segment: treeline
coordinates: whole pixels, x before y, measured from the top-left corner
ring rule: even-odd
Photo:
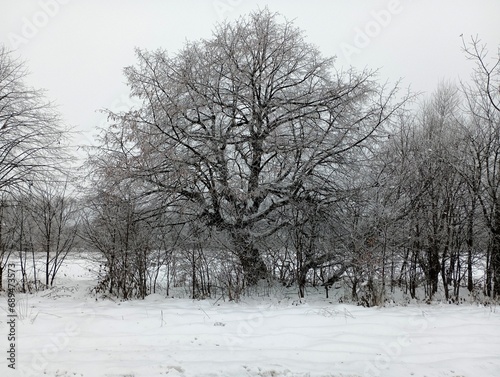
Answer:
[[[412,298],[432,300],[438,292],[448,300],[458,302],[462,296],[500,298],[500,55],[493,62],[479,39],[463,40],[464,57],[476,64],[470,78],[459,85],[442,81],[434,93],[425,97],[401,91],[399,82],[392,86],[379,84],[375,71],[340,70],[304,39],[303,33],[278,15],[263,9],[233,23],[218,24],[211,39],[189,43],[174,56],[164,51],[137,51],[138,65],[124,69],[132,94],[142,105],[120,113],[108,112],[109,124],[101,133],[99,146],[91,149],[84,168],[85,182],[78,196],[78,209],[63,228],[76,232],[80,248],[98,253],[101,268],[95,290],[128,299],[179,286],[189,287],[191,297],[226,295],[233,300],[267,280],[297,287],[300,298],[305,296],[308,284],[329,288],[341,282],[353,300],[369,305],[380,305],[394,290],[402,290]],[[52,256],[58,252],[40,246],[35,248]],[[27,250],[27,246],[13,243],[10,250]]]

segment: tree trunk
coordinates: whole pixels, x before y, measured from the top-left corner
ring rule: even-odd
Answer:
[[[297,271],[298,275],[298,279],[299,296],[300,298],[304,298],[305,296],[305,292],[306,280],[308,269],[304,268],[301,268]]]
[[[472,292],[474,287],[473,284],[473,279],[472,256],[474,244],[473,242],[474,240],[474,221],[475,205],[473,200],[473,205],[471,210],[471,214],[469,216],[468,223],[468,227],[467,234],[468,232],[467,241],[467,287],[469,292]]]
[[[250,234],[242,229],[238,231],[232,231],[232,236],[235,248],[243,270],[247,284],[254,287],[260,280],[268,277],[268,270],[262,257],[258,249],[253,244]]]
[[[493,240],[491,240],[488,244],[486,258],[486,279],[484,293],[487,297],[491,297],[491,286],[492,278],[491,257],[491,253],[493,246]]]
[[[449,282],[448,275],[446,269],[446,264],[445,262],[447,257],[448,247],[449,246],[445,246],[443,252],[442,256],[441,269],[441,276],[444,290],[445,294],[445,299],[448,300],[449,298]],[[454,268],[453,267],[453,258],[450,257],[450,269]]]
[[[410,295],[412,299],[416,299],[417,278],[417,268],[419,249],[414,249],[412,252],[412,257],[411,264],[409,272],[410,288]]]
[[[500,297],[500,204],[497,204],[493,214],[494,218],[493,225],[491,230],[492,234],[491,250],[490,259],[491,274],[492,292],[492,297],[495,298]]]
[[[435,246],[431,246],[429,251],[428,258],[428,272],[427,270],[429,293],[429,299],[432,299],[433,295],[437,292],[438,288],[439,275],[440,271],[440,266],[438,248]]]
[[[492,294],[493,298],[500,297],[500,228],[493,237],[493,244],[491,250],[491,266],[493,285],[493,290]]]
[[[267,278],[268,274],[267,268],[259,252],[254,246],[248,246],[239,253],[239,258],[242,265],[245,276],[246,281],[248,285],[252,286],[257,284],[259,280]]]
[[[455,298],[455,299],[458,304],[459,300],[460,289],[461,279],[461,267],[460,258],[457,258],[457,266],[454,290]]]
[[[357,290],[358,286],[358,280],[356,276],[354,276],[354,281],[353,279],[352,286],[351,295],[353,300],[356,301],[358,300]]]

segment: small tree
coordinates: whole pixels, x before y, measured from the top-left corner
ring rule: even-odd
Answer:
[[[472,75],[472,83],[462,85],[467,102],[467,106],[470,119],[470,135],[469,140],[474,159],[474,166],[480,170],[479,181],[472,175],[468,182],[479,185],[472,188],[477,189],[479,202],[482,210],[485,223],[490,235],[490,244],[486,257],[486,292],[488,296],[500,297],[500,172],[498,168],[500,161],[500,52],[489,62],[488,50],[476,36],[468,44],[463,38],[463,49],[467,58],[475,63],[475,68]]]
[[[69,252],[73,249],[75,239],[79,221],[77,210],[77,204],[76,199],[67,194],[68,186],[68,181],[62,182],[62,187],[53,187],[47,184],[41,187],[37,187],[31,201],[30,212],[36,227],[36,248],[45,254],[45,286],[53,285],[56,275]]]

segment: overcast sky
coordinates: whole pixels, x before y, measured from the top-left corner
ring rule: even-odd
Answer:
[[[470,73],[470,63],[466,61],[461,50],[461,33],[467,39],[478,34],[494,54],[500,44],[500,0],[343,0],[318,1],[280,0],[183,0],[0,0],[0,42],[26,60],[31,73],[27,84],[47,90],[48,97],[58,105],[65,123],[83,132],[80,142],[88,144],[98,125],[102,126],[104,119],[96,110],[103,108],[122,110],[129,104],[122,68],[135,63],[134,48],[156,49],[163,48],[174,54],[189,40],[209,38],[216,23],[237,18],[259,8],[267,6],[272,11],[280,13],[304,30],[310,43],[316,44],[325,56],[337,56],[338,67],[353,65],[359,68],[380,68],[380,79],[394,81],[400,78],[415,91],[432,92],[441,79],[467,79]]]

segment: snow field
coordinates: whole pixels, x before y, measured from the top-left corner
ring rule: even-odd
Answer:
[[[309,297],[305,303],[268,297],[262,298],[244,298],[240,303],[211,300],[197,301],[150,295],[143,301],[96,300],[89,292],[92,281],[88,266],[83,262],[69,266],[61,275],[56,288],[31,295],[17,294],[18,314],[17,370],[13,373],[7,366],[6,357],[0,364],[0,376],[117,377],[190,376],[259,376],[314,377],[318,376],[367,377],[375,376],[392,377],[412,376],[417,377],[500,377],[500,308],[468,305],[418,305],[370,308],[339,304],[318,296]],[[6,317],[2,315],[0,327],[2,354],[7,355],[7,330]],[[6,308],[6,298],[4,294],[0,299],[0,308]]]

